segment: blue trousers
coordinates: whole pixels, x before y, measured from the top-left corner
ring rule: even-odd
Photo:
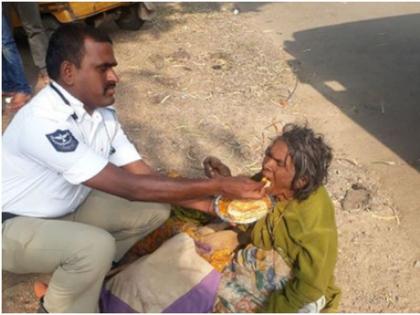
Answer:
[[[2,92],[23,92],[31,95],[31,89],[25,76],[22,60],[14,39],[12,31],[6,17],[2,14]]]

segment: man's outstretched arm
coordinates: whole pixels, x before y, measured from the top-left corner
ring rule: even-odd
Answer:
[[[259,183],[244,177],[234,177],[203,179],[171,178],[155,174],[134,174],[123,168],[117,167],[109,162],[99,173],[83,183],[92,188],[122,197],[129,200],[165,202],[175,202],[185,200],[197,199],[220,194],[230,198],[238,198],[257,199],[262,198],[265,194],[263,187],[263,183]]]

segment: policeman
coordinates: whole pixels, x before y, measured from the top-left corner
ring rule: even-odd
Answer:
[[[96,312],[103,279],[113,261],[118,261],[131,246],[165,221],[169,214],[168,202],[194,207],[203,211],[211,211],[210,195],[222,194],[234,198],[259,198],[264,195],[263,184],[241,177],[202,179],[173,179],[156,174],[143,160],[122,129],[111,106],[118,78],[113,68],[117,65],[110,38],[102,32],[84,25],[72,24],[62,26],[51,36],[47,53],[47,70],[52,81],[23,108],[16,115],[3,135],[3,200],[3,269],[17,273],[53,273],[42,307],[47,312]]]

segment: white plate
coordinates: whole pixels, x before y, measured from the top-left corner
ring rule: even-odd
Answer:
[[[256,215],[243,220],[237,219],[229,215],[225,215],[221,213],[219,205],[220,201],[223,197],[223,196],[218,195],[214,200],[214,205],[216,214],[223,220],[227,222],[238,224],[247,224],[252,223],[258,220],[267,215],[268,212],[272,210],[274,205],[274,199],[270,197],[266,197],[270,199],[271,203],[271,207],[266,210],[268,211],[264,212],[261,212],[257,214]]]

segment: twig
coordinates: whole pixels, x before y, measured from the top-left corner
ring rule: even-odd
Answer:
[[[395,161],[381,160],[377,160],[379,161],[373,161],[372,164],[383,164],[393,166],[397,164]]]
[[[162,99],[162,101],[158,104],[163,104],[171,95],[170,94],[168,95]]]
[[[183,64],[172,64],[174,65],[170,65],[170,67],[185,67],[185,65]]]
[[[265,149],[265,135],[263,131],[262,133],[262,141],[261,146],[263,153]]]
[[[356,160],[347,158],[336,158],[336,160],[342,161],[346,161],[356,166],[359,166],[358,162]]]
[[[195,161],[198,160],[194,158],[190,156],[190,155],[188,150],[186,153],[187,158],[192,161]]]
[[[294,72],[295,78],[295,83],[294,87],[285,101],[286,102],[287,102],[291,99],[295,92],[297,88],[299,80],[298,79],[297,75]]]
[[[264,126],[264,130],[269,128],[271,127],[275,127],[273,128],[277,131],[275,132],[278,132],[278,130],[276,126],[276,125],[280,123],[281,125],[282,121],[283,120],[277,120],[279,121],[274,121],[269,125],[265,127]]]
[[[371,215],[374,219],[375,218],[388,221],[395,220],[396,220],[398,226],[399,224],[400,226],[400,220],[397,214],[396,214],[392,216],[382,216],[371,213]]]
[[[188,127],[188,125],[181,125],[173,128],[176,130],[179,129],[184,129]]]
[[[396,217],[397,225],[400,225],[400,220],[398,214],[395,209],[391,207],[391,209],[395,217]]]

